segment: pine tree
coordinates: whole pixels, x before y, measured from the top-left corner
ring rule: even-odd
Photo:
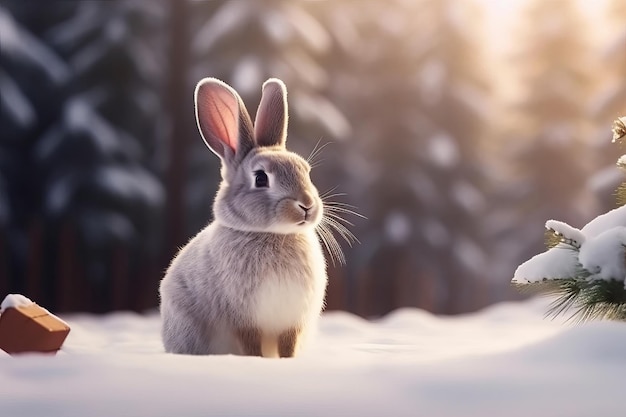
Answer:
[[[44,14],[37,2],[8,0],[0,10],[3,67],[0,78],[3,88],[3,145],[0,172],[8,181],[8,199],[11,216],[7,234],[12,255],[16,291],[21,291],[28,275],[33,279],[42,279],[52,291],[55,280],[61,278],[64,260],[59,258],[59,246],[72,244],[64,253],[79,251],[85,273],[79,273],[98,285],[105,285],[111,274],[111,250],[122,245],[139,254],[153,252],[159,236],[159,212],[164,200],[163,189],[157,177],[159,166],[154,150],[163,118],[158,103],[160,57],[150,43],[159,27],[158,9],[152,1],[91,2],[59,2]],[[41,300],[54,308],[55,300]]]
[[[597,49],[595,70],[601,80],[599,91],[591,105],[592,114],[591,114],[594,125],[594,150],[599,171],[590,179],[589,184],[591,188],[598,196],[603,211],[615,207],[615,199],[611,193],[621,181],[621,174],[615,167],[610,146],[603,138],[610,134],[610,123],[615,114],[623,114],[626,110],[626,85],[623,80],[626,73],[626,58],[623,53],[626,48],[626,4],[619,0],[612,0],[607,7],[605,21],[609,33]]]
[[[613,0],[609,3],[606,19],[610,34],[608,40],[601,49],[599,59],[597,60],[603,71],[605,82],[594,109],[597,116],[598,122],[602,124],[605,133],[609,130],[606,127],[612,119],[616,113],[623,112],[626,107],[626,86],[623,81],[623,77],[626,72],[626,58],[623,53],[626,47],[626,5],[623,1],[617,0]]]
[[[486,244],[482,238],[477,214],[484,206],[484,179],[477,145],[484,131],[488,85],[480,70],[480,44],[475,35],[476,11],[469,2],[433,1],[411,2],[395,0],[387,2],[338,2],[329,10],[328,25],[336,41],[336,49],[331,56],[336,69],[332,76],[331,95],[346,110],[354,132],[350,150],[344,162],[351,175],[351,191],[363,205],[359,209],[369,218],[363,228],[355,233],[366,243],[356,248],[354,256],[366,265],[365,276],[361,277],[361,299],[358,312],[365,315],[381,314],[399,306],[417,306],[448,313],[466,311],[478,306],[470,290],[477,282],[484,260]]]
[[[545,252],[535,256],[518,267],[512,281],[519,289],[557,296],[547,314],[556,316],[568,310],[574,309],[572,317],[581,321],[598,318],[626,321],[626,204],[593,219],[579,230],[563,222],[552,220],[546,221],[546,227],[549,231],[549,249]],[[621,117],[613,124],[613,142],[622,142],[626,140],[626,117]],[[621,201],[626,203],[626,181],[618,192]],[[619,168],[626,169],[626,154],[617,161]]]
[[[322,58],[328,51],[332,40],[323,25],[311,11],[313,7],[305,2],[295,2],[288,0],[262,0],[253,2],[226,0],[190,3],[191,50],[192,72],[187,86],[190,98],[195,85],[201,78],[209,76],[218,78],[233,86],[240,94],[253,118],[261,95],[261,85],[267,78],[274,77],[282,79],[288,87],[290,112],[289,125],[289,148],[305,156],[310,153],[320,138],[322,143],[344,138],[351,129],[342,113],[323,96],[330,82],[328,71],[320,64]],[[207,222],[211,214],[210,208],[219,179],[219,165],[208,153],[202,141],[197,136],[190,144],[191,173],[188,205],[192,220],[188,227],[188,233],[192,233]],[[323,192],[326,175],[317,182]],[[193,118],[193,110],[189,106],[189,115]]]
[[[592,88],[588,38],[585,22],[573,2],[549,2],[533,0],[525,10],[521,26],[514,42],[518,47],[510,63],[513,73],[517,75],[516,85],[522,86],[508,110],[510,119],[503,135],[507,139],[501,143],[508,165],[506,181],[507,195],[511,211],[519,214],[521,220],[508,222],[522,227],[509,233],[521,245],[522,253],[516,256],[526,257],[536,252],[541,243],[540,237],[530,232],[533,228],[528,225],[539,225],[547,218],[558,216],[571,223],[579,223],[590,216],[595,208],[595,202],[584,184],[590,173],[589,154],[589,128],[586,103],[590,102]]]
[[[29,222],[32,216],[31,207],[40,199],[37,173],[30,163],[33,145],[41,131],[37,125],[50,122],[41,117],[51,118],[58,113],[57,103],[51,103],[70,77],[70,69],[60,56],[50,49],[40,37],[21,23],[30,14],[33,5],[23,2],[9,2],[0,7],[0,55],[3,66],[0,70],[1,100],[2,109],[1,114],[2,140],[0,144],[0,172],[4,201],[4,226],[1,231],[9,269],[9,288],[22,288],[27,267]],[[66,18],[70,13],[66,4],[62,4],[48,19]],[[34,31],[47,29],[47,22],[32,21]]]

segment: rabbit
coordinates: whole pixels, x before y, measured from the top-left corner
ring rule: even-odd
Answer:
[[[269,357],[292,357],[296,355],[304,337],[313,330],[323,308],[327,282],[326,261],[316,229],[323,217],[323,202],[309,175],[311,168],[307,160],[285,149],[288,115],[286,87],[280,79],[271,78],[263,84],[261,101],[253,124],[241,98],[232,87],[215,78],[204,78],[197,85],[195,92],[195,109],[197,124],[204,142],[221,160],[221,183],[213,204],[214,220],[187,243],[172,260],[160,284],[160,311],[162,318],[162,339],[166,352],[181,354],[228,354]]]

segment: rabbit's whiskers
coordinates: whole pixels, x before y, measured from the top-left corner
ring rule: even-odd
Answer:
[[[358,238],[344,225],[353,226],[351,222],[341,216],[352,215],[363,218],[366,218],[355,211],[356,207],[348,204],[336,201],[330,201],[330,199],[347,195],[344,193],[336,193],[338,186],[336,186],[319,195],[323,205],[323,216],[316,230],[321,242],[326,249],[334,266],[337,262],[340,264],[346,264],[346,259],[343,250],[333,232],[335,232],[348,243],[350,247],[355,243],[359,243]],[[320,146],[321,140],[320,138],[306,160],[313,169],[321,164],[323,160],[319,158],[326,147],[333,142],[327,142]]]
[[[343,193],[332,193],[338,187],[335,187],[330,190],[322,194],[321,197],[323,204],[323,217],[316,229],[318,235],[330,256],[333,265],[337,262],[344,265],[346,262],[345,256],[343,251],[333,232],[337,233],[351,246],[355,243],[360,243],[356,237],[345,225],[353,226],[354,224],[341,216],[346,214],[364,218],[365,217],[353,210],[354,206],[348,204],[335,201],[329,201],[328,199],[344,195]]]
[[[320,146],[321,139],[319,139],[313,150],[310,154],[306,159],[307,163],[309,163],[311,170],[321,165],[324,161],[324,159],[319,159],[319,157],[327,145],[328,146],[334,142],[327,142]]]

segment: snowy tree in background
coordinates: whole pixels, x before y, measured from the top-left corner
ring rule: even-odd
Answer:
[[[511,282],[522,289],[550,294],[557,297],[548,314],[557,315],[574,308],[574,317],[582,321],[594,318],[605,318],[626,321],[626,204],[593,219],[579,230],[563,222],[552,220],[546,221],[546,227],[552,234],[552,247],[545,252],[535,256],[518,267]],[[626,117],[621,117],[613,124],[613,142],[623,143],[626,139]],[[619,168],[626,169],[626,154],[617,161]],[[626,202],[626,188],[621,188],[619,193],[622,203]]]
[[[100,245],[115,241],[149,244],[157,235],[152,233],[156,225],[154,214],[163,203],[163,190],[155,175],[159,168],[154,153],[156,143],[163,137],[164,117],[160,108],[159,81],[162,77],[163,58],[159,54],[154,35],[162,19],[163,9],[155,8],[150,1],[120,1],[113,4],[98,2],[78,3],[72,17],[51,28],[47,34],[51,45],[69,64],[74,78],[71,92],[63,104],[61,122],[47,131],[35,148],[35,159],[40,164],[46,183],[45,209],[52,215],[66,215],[72,210],[84,211],[84,215],[77,212],[80,226],[89,244]]]
[[[180,246],[210,220],[212,200],[220,180],[219,164],[201,140],[194,117],[193,92],[197,80],[210,75],[224,80],[239,90],[254,118],[264,79],[282,77],[290,93],[289,147],[305,157],[319,144],[312,177],[321,192],[329,190],[369,219],[352,218],[360,245],[345,247],[347,266],[330,268],[329,306],[350,310],[366,316],[379,315],[401,306],[416,306],[439,313],[462,313],[515,294],[508,281],[511,268],[539,251],[540,235],[534,232],[547,218],[558,218],[570,224],[582,224],[597,212],[597,195],[607,211],[616,168],[589,175],[609,152],[590,143],[606,136],[611,118],[624,112],[624,1],[610,0],[606,24],[612,40],[599,50],[601,59],[589,53],[585,16],[578,15],[575,2],[529,0],[519,36],[511,42],[518,51],[508,71],[486,55],[498,42],[482,38],[483,20],[473,2],[446,0],[340,0],[318,1],[268,0],[131,0],[54,2],[54,7],[43,7],[36,0],[3,0],[0,9],[0,99],[2,130],[0,145],[0,290],[25,291],[41,282],[40,292],[70,299],[59,290],[76,281],[87,281],[93,300],[124,280],[134,286],[121,294],[151,294],[152,300],[136,308],[156,306],[156,287],[163,268]],[[491,100],[510,87],[513,106],[492,106]],[[336,282],[344,283],[340,302],[332,304]],[[493,89],[500,76],[507,88]],[[91,300],[87,309],[102,311]],[[141,265],[148,257],[151,271]]]
[[[290,148],[303,155],[309,155],[320,138],[323,143],[346,138],[350,130],[350,125],[336,106],[326,98],[324,92],[328,89],[330,72],[321,65],[322,57],[328,53],[332,40],[323,25],[307,8],[307,2],[296,2],[288,0],[262,0],[253,2],[226,0],[190,3],[190,53],[191,69],[187,88],[190,98],[197,80],[209,76],[219,78],[235,88],[241,95],[253,118],[261,96],[261,85],[267,78],[274,77],[282,79],[288,87],[290,108],[289,129]],[[187,226],[192,233],[209,220],[212,199],[219,180],[219,165],[209,154],[199,136],[193,135],[198,138],[190,143],[191,176],[188,191],[188,208],[192,213],[193,224]],[[324,184],[318,184],[323,191]]]
[[[505,167],[507,211],[518,215],[507,223],[514,229],[510,234],[520,248],[519,259],[526,258],[537,251],[542,244],[540,237],[532,233],[531,225],[539,227],[546,219],[560,215],[564,221],[577,224],[590,217],[595,211],[595,199],[584,186],[592,168],[589,144],[590,129],[586,103],[590,103],[593,84],[589,55],[590,47],[585,23],[574,2],[551,2],[532,0],[525,9],[515,43],[516,49],[510,62],[519,87],[513,103],[508,110],[508,128],[504,130],[501,144],[504,156],[509,165]]]
[[[615,114],[623,114],[626,110],[626,83],[624,83],[624,74],[626,74],[626,56],[624,52],[626,48],[626,3],[621,0],[611,0],[608,5],[606,12],[606,24],[609,34],[608,39],[602,39],[603,43],[597,48],[596,71],[601,81],[598,87],[599,92],[591,105],[591,116],[595,126],[593,149],[597,160],[599,171],[592,176],[589,181],[589,187],[594,191],[598,198],[603,211],[615,207],[615,200],[611,193],[621,181],[622,177],[619,171],[615,166],[610,145],[603,138],[610,134],[610,123]]]
[[[354,142],[345,159],[361,210],[369,219],[356,234],[363,242],[354,253],[365,266],[367,275],[360,277],[358,312],[366,315],[381,314],[396,305],[417,306],[436,311],[451,313],[470,310],[481,304],[467,288],[477,285],[484,264],[486,247],[476,215],[484,206],[484,179],[477,144],[484,130],[487,111],[488,84],[481,72],[481,59],[477,11],[470,2],[436,1],[412,2],[396,0],[388,2],[339,2],[329,12],[327,24],[337,43],[331,59],[337,68],[332,76],[330,92],[341,108],[345,108],[354,130]]]
[[[606,133],[614,114],[623,112],[626,107],[626,85],[623,80],[626,73],[626,55],[622,52],[626,51],[626,3],[620,0],[611,0],[607,9],[607,24],[609,28],[610,36],[601,51],[598,61],[603,77],[603,83],[599,97],[593,109],[599,120],[603,125],[603,131]]]
[[[159,29],[160,9],[148,1],[88,2],[58,2],[44,14],[37,2],[7,0],[0,9],[0,38],[3,67],[0,71],[3,140],[0,164],[0,199],[4,195],[8,204],[0,204],[0,213],[10,213],[10,224],[6,232],[15,263],[12,267],[14,280],[24,282],[25,274],[52,284],[57,273],[61,274],[63,260],[58,254],[59,247],[70,246],[82,253],[86,277],[102,283],[110,273],[112,245],[122,244],[138,253],[153,251],[159,235],[158,216],[164,200],[163,189],[157,177],[159,167],[154,144],[160,137],[164,119],[159,107],[159,79],[163,60],[155,52],[152,33]],[[52,300],[44,300],[51,306],[55,305]],[[33,266],[44,262],[45,268]]]

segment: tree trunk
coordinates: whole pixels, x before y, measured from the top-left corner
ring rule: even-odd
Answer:
[[[168,248],[165,256],[168,260],[174,255],[176,248],[184,243],[185,236],[184,213],[184,194],[186,181],[187,154],[189,134],[189,122],[192,109],[190,105],[192,99],[187,87],[187,75],[189,59],[188,8],[187,0],[169,0],[170,18],[169,26],[170,32],[168,51],[168,77],[166,89],[166,108],[170,118],[170,132],[168,152],[169,164],[167,171],[167,206],[166,222],[167,226],[166,235]]]

